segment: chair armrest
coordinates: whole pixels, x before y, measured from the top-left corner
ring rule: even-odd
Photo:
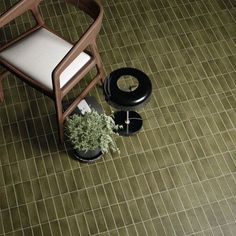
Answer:
[[[38,14],[38,12],[37,8],[39,4],[42,0],[22,0],[18,2],[5,12],[6,13],[1,14],[0,19],[0,28],[7,24],[13,20],[27,11],[30,10],[32,11],[35,17],[38,22],[43,23],[42,19]]]
[[[80,39],[76,42],[72,48],[59,64],[56,67],[53,72],[52,76],[54,85],[57,84],[56,80],[59,80],[60,75],[70,64],[74,59],[90,45],[94,43],[99,32],[101,28],[102,21],[103,15],[103,9],[100,4],[95,1],[93,1],[97,6],[98,10],[99,8],[97,17]],[[71,3],[74,0],[70,0]],[[92,0],[87,0],[88,2]]]

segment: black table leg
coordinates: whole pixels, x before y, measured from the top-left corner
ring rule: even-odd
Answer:
[[[122,128],[119,128],[118,133],[122,136],[127,136],[132,135],[136,133],[142,128],[142,124],[143,124],[142,118],[137,112],[133,111],[118,111],[114,113],[114,119],[116,124],[121,125],[122,125]]]

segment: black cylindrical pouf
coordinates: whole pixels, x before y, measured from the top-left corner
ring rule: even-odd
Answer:
[[[116,124],[124,126],[117,131],[121,135],[126,136],[134,134],[140,130],[143,122],[141,116],[136,112],[134,110],[149,100],[152,90],[152,85],[150,80],[148,76],[143,72],[139,70],[134,68],[130,68],[126,67],[127,68],[121,68],[114,71],[105,79],[104,86],[104,92],[106,100],[110,105],[120,110],[120,111],[115,112],[114,117]],[[121,90],[118,86],[118,80],[127,75],[135,78],[138,82],[138,86],[133,90],[131,89],[127,91]]]

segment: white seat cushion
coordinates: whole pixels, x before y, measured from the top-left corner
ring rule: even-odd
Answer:
[[[52,78],[52,73],[57,65],[64,57],[69,51],[73,45],[62,39],[56,35],[44,28],[42,28],[27,36],[13,45],[4,50],[0,53],[0,57],[4,59],[30,77],[44,85],[51,90],[53,89]],[[60,87],[62,88],[91,58],[86,52],[82,52],[73,61],[60,75]]]

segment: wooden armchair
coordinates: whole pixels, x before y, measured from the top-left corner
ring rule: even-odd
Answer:
[[[104,72],[103,67],[96,43],[96,39],[101,27],[103,15],[103,9],[100,1],[94,0],[67,0],[66,2],[73,4],[93,18],[93,22],[79,40],[74,44],[65,40],[44,25],[44,21],[39,10],[39,3],[43,0],[21,0],[0,16],[0,26],[1,28],[19,16],[27,11],[31,11],[36,21],[36,26],[32,28],[23,34],[0,47],[0,63],[6,70],[0,74],[0,101],[4,100],[3,90],[1,82],[8,70],[13,73],[25,82],[40,91],[54,100],[56,110],[60,141],[63,142],[64,134],[63,124],[67,116],[75,109],[78,104],[98,82],[102,82],[104,78]],[[74,86],[95,66],[97,73],[87,86],[74,100],[66,110],[63,110],[62,103],[63,99]]]

